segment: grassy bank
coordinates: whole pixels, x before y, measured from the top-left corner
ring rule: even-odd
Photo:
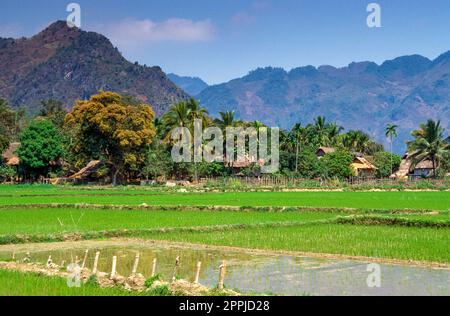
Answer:
[[[67,280],[59,277],[48,277],[39,275],[32,273],[25,273],[13,271],[0,270],[0,296],[141,296],[146,294],[143,294],[130,292],[117,288],[101,288],[97,286],[82,285],[81,287],[69,287],[67,284]]]

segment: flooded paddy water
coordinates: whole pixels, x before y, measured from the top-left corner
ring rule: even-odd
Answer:
[[[89,250],[86,267],[92,268],[96,251],[100,251],[99,271],[111,272],[112,256],[117,256],[117,270],[120,275],[127,276],[131,274],[136,253],[140,253],[140,260],[138,272],[150,278],[154,258],[158,258],[156,272],[161,274],[163,280],[171,280],[174,270],[175,258],[179,256],[181,265],[177,274],[182,278],[190,281],[194,279],[197,261],[203,262],[199,283],[212,288],[218,284],[219,266],[225,259],[227,266],[225,284],[228,289],[235,289],[244,293],[256,293],[280,295],[340,295],[435,295],[446,296],[450,295],[450,270],[391,264],[380,264],[381,287],[368,287],[367,280],[374,270],[368,271],[369,262],[350,260],[256,253],[203,247],[198,249],[172,244],[141,241],[96,241],[8,246],[0,246],[0,260],[10,260],[14,251],[16,260],[24,258],[29,251],[31,255],[31,261],[45,263],[50,254],[54,263],[59,264],[64,261],[68,264],[78,258],[83,261],[85,250]]]

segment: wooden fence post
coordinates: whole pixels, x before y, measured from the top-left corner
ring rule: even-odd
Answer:
[[[138,252],[135,257],[135,259],[132,271],[132,277],[135,277],[137,273],[138,266],[140,258],[140,254]]]
[[[156,275],[156,269],[157,259],[155,258],[153,259],[152,272],[151,277],[155,277]]]
[[[197,268],[195,277],[194,282],[194,284],[198,284],[199,282],[199,280],[201,268],[202,263],[199,261],[197,264]]]
[[[117,261],[117,256],[113,256],[112,267],[110,278],[110,279],[114,279],[116,275]]]
[[[172,281],[173,282],[177,281],[176,280],[176,279],[178,272],[180,264],[180,257],[178,256],[177,255],[176,260],[173,274]]]
[[[88,255],[88,249],[87,251],[86,249],[85,254],[81,268],[82,269],[84,269],[85,268]]]
[[[219,282],[218,286],[219,290],[223,290],[224,288],[224,282],[226,271],[226,263],[224,260],[221,265],[219,267]]]
[[[97,251],[95,256],[93,270],[92,269],[92,274],[96,274],[97,272],[98,263],[100,254],[100,251]]]

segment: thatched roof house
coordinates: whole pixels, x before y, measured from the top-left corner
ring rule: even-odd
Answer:
[[[391,174],[391,178],[398,179],[406,179],[408,176],[410,172],[410,170],[412,166],[412,160],[410,159],[408,154],[406,154],[402,159],[399,169],[399,170],[392,175]]]
[[[355,176],[364,177],[374,177],[377,169],[378,168],[366,159],[367,158],[356,156],[358,157],[355,157],[350,167],[353,171]]]
[[[412,158],[411,159],[411,154],[406,154],[402,159],[399,170],[391,176],[391,178],[400,179],[406,179],[409,177],[428,177],[432,174],[433,168],[433,164],[430,158],[426,158],[419,162],[415,164]]]
[[[254,164],[258,165],[259,167],[263,167],[265,163],[265,161],[261,159],[258,160],[254,157],[250,157],[248,154],[243,157],[239,157],[239,159],[235,161],[231,162],[230,161],[227,165],[233,169],[233,173],[236,175],[240,175],[240,176],[244,175],[242,173],[243,169],[247,168],[253,165]]]
[[[105,166],[105,163],[101,161],[97,160],[93,161],[90,161],[86,166],[76,173],[69,177],[70,179],[79,180],[91,181],[92,180],[98,180],[98,171]]]
[[[324,157],[327,153],[328,154],[332,153],[336,151],[336,149],[331,147],[319,147],[319,148],[316,153],[317,157],[320,158]]]
[[[20,143],[11,143],[4,153],[2,155],[3,162],[10,166],[18,166],[20,162],[18,157],[16,153],[17,149],[20,147]]]
[[[411,169],[410,173],[410,177],[428,177],[432,175],[433,171],[433,163],[431,159],[427,158],[418,163]]]

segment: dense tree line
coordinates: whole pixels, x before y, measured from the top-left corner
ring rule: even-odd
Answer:
[[[79,170],[92,160],[103,161],[105,168],[103,174],[109,174],[112,183],[131,181],[137,179],[195,179],[208,176],[231,176],[231,170],[225,163],[173,163],[170,154],[172,145],[171,132],[175,127],[185,127],[193,132],[195,119],[201,120],[204,127],[217,126],[226,134],[227,127],[265,127],[260,121],[246,122],[237,119],[234,112],[223,112],[215,119],[194,99],[173,105],[166,114],[159,118],[155,116],[151,106],[131,97],[102,91],[87,100],[77,102],[70,112],[66,112],[64,105],[56,100],[43,101],[40,111],[33,117],[28,117],[25,111],[11,109],[5,100],[0,100],[0,148],[2,153],[13,142],[20,142],[21,146],[16,153],[20,160],[20,168],[14,169],[1,162],[0,167],[0,182],[17,175],[23,180],[34,181],[42,177],[62,177],[70,175]],[[280,175],[304,178],[347,178],[353,175],[350,166],[356,154],[367,158],[378,168],[376,176],[381,178],[390,176],[400,165],[401,157],[392,153],[397,126],[390,124],[386,127],[386,136],[390,141],[390,152],[385,151],[382,145],[376,142],[365,132],[352,130],[346,131],[336,123],[327,121],[325,117],[318,117],[309,125],[296,124],[291,130],[280,132]],[[429,158],[433,162],[433,176],[441,176],[449,171],[449,140],[439,122],[430,120],[411,133],[415,140],[408,143],[408,151],[416,162]],[[333,147],[332,152],[319,159],[316,154],[318,147]],[[258,166],[254,164],[242,170],[244,174],[250,176],[258,174]]]

